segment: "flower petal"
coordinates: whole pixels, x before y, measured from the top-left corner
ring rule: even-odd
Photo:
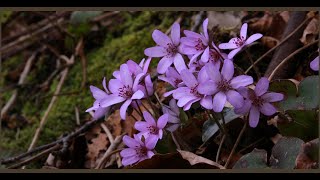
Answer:
[[[252,105],[250,112],[249,119],[249,123],[250,127],[255,128],[257,125],[259,121],[260,115],[260,113],[257,107],[253,106]]]
[[[106,107],[122,102],[126,100],[126,99],[117,95],[113,94],[111,95],[110,95],[101,101],[101,104],[100,102],[101,107]]]
[[[248,24],[246,23],[245,22],[242,26],[240,31],[240,35],[241,39],[246,39],[247,33]]]
[[[123,166],[126,166],[131,165],[139,161],[140,158],[137,156],[130,156],[132,157],[123,158],[122,161]]]
[[[132,95],[131,99],[141,99],[146,95],[140,90],[137,91]]]
[[[120,77],[123,84],[127,86],[131,87],[133,86],[133,82],[132,75],[130,73],[128,66],[126,64],[122,64],[120,67]]]
[[[138,86],[140,85],[141,79],[144,75],[145,77],[145,73],[139,73],[141,74],[137,74],[134,80],[133,84],[132,89],[134,92],[138,90],[139,89]]]
[[[317,57],[312,61],[311,60],[310,67],[311,69],[315,71],[319,71],[319,56]]]
[[[153,158],[151,157],[155,155],[152,151],[148,151],[147,154],[148,158]]]
[[[162,32],[158,30],[154,30],[152,34],[152,37],[155,42],[159,45],[163,47],[165,47],[168,45],[166,44],[172,43],[171,39],[165,34]]]
[[[91,85],[90,88],[91,91],[94,98],[98,100],[104,99],[104,98],[108,96],[108,94],[104,91],[96,87]]]
[[[178,106],[181,107],[185,106],[188,102],[193,100],[197,98],[197,97],[190,95],[192,96],[188,95],[190,96],[184,96],[179,99],[177,103]]]
[[[216,112],[221,112],[226,102],[226,96],[223,92],[219,92],[214,96],[213,101],[213,110]]]
[[[186,36],[188,37],[197,38],[201,38],[201,35],[192,31],[188,30],[185,30],[183,31]]]
[[[189,55],[193,55],[199,52],[194,48],[195,47],[189,46],[183,44],[181,45],[180,45],[178,49],[179,49],[179,52],[183,53],[181,54]]]
[[[109,82],[108,86],[110,91],[114,94],[118,94],[119,92],[119,88],[122,88],[124,85],[121,81],[120,79],[111,79]],[[119,75],[120,77],[120,73],[119,71]]]
[[[207,81],[203,83],[200,83],[197,88],[197,91],[201,94],[208,95],[212,95],[216,93],[218,91],[217,84],[211,80]]]
[[[156,136],[148,136],[150,137],[146,138],[145,143],[146,147],[150,150],[153,150],[155,147],[158,141],[158,137]]]
[[[255,87],[254,91],[257,96],[260,96],[267,92],[267,91],[269,87],[269,81],[266,77],[262,77],[257,83]]]
[[[157,122],[157,126],[159,129],[163,129],[166,125],[168,121],[169,115],[167,114],[162,114],[164,115],[160,116]]]
[[[221,71],[221,75],[225,78],[224,79],[228,81],[233,77],[234,73],[234,66],[232,61],[228,59],[226,59],[225,61],[224,59],[224,63]]]
[[[136,155],[136,150],[132,148],[127,148],[123,149],[120,153],[121,157],[124,157],[122,158],[127,157],[128,157]]]
[[[203,67],[202,67],[199,72],[198,74],[197,81],[198,79],[198,83],[202,83],[208,81],[210,79],[205,68]]]
[[[127,99],[122,105],[120,108],[120,116],[122,120],[125,120],[126,118],[126,112],[129,105],[131,104],[132,100],[131,99]]]
[[[147,132],[148,130],[149,124],[147,122],[143,121],[137,121],[136,123],[135,121],[134,127],[135,129],[141,132]]]
[[[253,103],[249,100],[244,100],[244,102],[243,106],[239,108],[235,108],[234,110],[236,114],[239,114],[244,115],[249,112],[252,104]]]
[[[146,61],[143,66],[143,72],[146,73],[147,73],[150,63],[152,59],[150,56]]]
[[[187,69],[187,67],[183,58],[180,53],[177,53],[174,57],[174,58],[173,62],[175,67],[179,73],[184,69]]]
[[[242,48],[238,48],[233,50],[228,54],[228,59],[233,59],[234,57]]]
[[[218,68],[211,63],[209,63],[204,66],[210,79],[214,81],[215,82],[220,82],[221,80],[221,75]]]
[[[145,111],[143,112],[143,116],[145,120],[148,124],[153,126],[156,127],[156,122],[154,118],[149,112]]]
[[[114,71],[112,75],[117,79],[120,80],[121,79],[120,76],[120,71]]]
[[[154,46],[156,47],[151,47],[144,50],[144,54],[147,56],[152,57],[162,57],[168,54],[167,53],[167,52],[165,48],[160,46]]]
[[[262,96],[263,99],[267,102],[275,102],[280,101],[284,99],[284,95],[280,93],[279,93],[269,92],[271,93],[266,93],[263,95]]]
[[[196,98],[196,99],[189,101],[183,108],[184,111],[186,111],[190,109],[193,103],[197,102],[198,101],[202,99],[200,98]]]
[[[247,40],[246,39],[245,45],[248,45],[257,40],[261,38],[263,35],[259,33],[251,35]]]
[[[153,95],[154,92],[153,83],[151,79],[151,76],[149,75],[145,77],[145,84],[147,91],[147,95],[149,96]]]
[[[186,95],[187,93],[187,95],[191,95],[190,92],[190,88],[186,87],[180,87],[174,90],[172,90],[173,92],[173,96],[175,99],[179,99]]]
[[[269,103],[263,103],[261,107],[260,108],[261,113],[267,116],[271,116],[272,115],[277,111],[275,107]]]
[[[104,76],[102,83],[102,84],[104,88],[107,93],[110,93],[108,89],[107,90],[106,82],[106,78]]]
[[[106,112],[111,109],[109,108],[111,107],[107,107],[105,108],[98,108],[94,113],[93,119],[96,120],[104,116],[105,116]]]
[[[169,102],[169,105],[171,109],[175,114],[176,112],[176,115],[179,115],[180,114],[179,107],[178,107],[175,99],[171,99]]]
[[[253,78],[251,76],[245,75],[241,75],[234,77],[230,82],[230,86],[231,84],[232,88],[237,89],[241,87],[244,87],[253,83]]]
[[[187,86],[190,88],[191,88],[195,87],[198,83],[197,80],[193,74],[186,69],[185,69],[181,71],[180,74],[183,81],[186,85]]]
[[[207,109],[210,110],[213,108],[213,100],[212,96],[206,96],[200,100],[200,102],[201,106],[202,106]]]
[[[123,140],[124,144],[129,147],[132,148],[140,147],[140,143],[134,139],[127,135],[125,135],[122,140]]]
[[[240,87],[236,90],[244,97],[248,99],[249,97],[249,91],[251,90],[245,87],[241,87],[243,86]]]
[[[206,63],[207,61],[208,63],[209,57],[209,50],[210,50],[208,46],[204,51],[201,57],[201,61]]]
[[[243,106],[244,102],[244,100],[242,96],[237,92],[233,90],[228,90],[226,94],[228,102],[230,102],[230,104],[231,104],[236,108],[241,108],[239,107]]]
[[[171,65],[173,63],[173,59],[172,57],[168,58],[167,57],[163,57],[159,62],[157,68],[157,72],[160,74],[164,74]]]
[[[171,38],[175,46],[176,44],[176,46],[179,45],[180,41],[180,27],[179,23],[175,23],[172,25],[171,32]]]
[[[219,49],[236,49],[238,46],[236,44],[232,43],[222,43],[220,44],[219,45]]]
[[[203,29],[203,32],[206,39],[209,40],[208,29],[207,30],[208,26],[208,18],[206,18],[203,23],[203,27],[202,25]]]

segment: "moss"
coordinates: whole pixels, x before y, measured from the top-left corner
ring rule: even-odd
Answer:
[[[172,23],[176,20],[176,13],[172,12],[154,12],[148,11],[144,12],[131,14],[126,12],[121,13],[124,23],[119,24],[108,31],[101,47],[97,47],[86,53],[87,59],[87,75],[88,85],[93,85],[102,88],[102,80],[104,76],[109,80],[112,76],[112,72],[120,67],[120,65],[130,59],[138,62],[145,57],[143,52],[145,48],[150,47],[155,45],[151,36],[153,30],[158,29],[164,31],[169,28]],[[76,63],[70,70],[61,92],[62,93],[79,92],[72,94],[59,96],[48,117],[46,125],[41,134],[37,145],[48,143],[58,138],[64,133],[72,131],[75,127],[75,107],[78,107],[81,121],[87,119],[91,116],[84,111],[91,106],[94,100],[88,86],[81,91],[82,73],[82,67],[79,59],[75,59]],[[16,130],[4,129],[3,136],[0,146],[4,148],[22,152],[26,150],[30,144],[36,129],[51,100],[51,96],[54,92],[59,81],[58,77],[52,82],[48,92],[37,93],[40,98],[34,97],[27,98],[28,101],[23,102],[24,98],[19,99],[21,109],[15,109],[28,119],[29,124],[21,129],[18,137],[16,140]],[[35,68],[38,72],[30,72],[30,76],[27,81],[32,84],[37,84],[44,81],[52,68],[49,70],[46,63],[49,57],[45,57],[35,64]],[[23,96],[29,96],[27,91],[23,91]],[[153,67],[156,63],[156,58],[152,63]],[[15,60],[18,64],[22,61]],[[42,98],[45,95],[49,97]]]

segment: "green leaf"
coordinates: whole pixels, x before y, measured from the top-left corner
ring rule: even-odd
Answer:
[[[73,24],[80,24],[88,22],[89,20],[101,14],[104,11],[75,11],[71,14],[70,19],[70,23]]]
[[[304,141],[308,141],[317,137],[318,137],[318,114],[315,110],[288,110],[286,114],[287,114],[287,117],[282,117],[282,119],[280,115],[281,120],[277,122],[278,130],[279,128],[281,134],[285,136],[291,136],[300,138],[304,140]]]
[[[264,168],[268,168],[267,163],[267,153],[265,150],[261,149],[254,149],[253,151],[243,156],[237,161],[233,167],[233,169],[251,168],[258,169]]]
[[[213,136],[219,129],[218,125],[212,120],[211,121],[210,119],[205,122],[204,122],[202,130],[202,141],[205,142]],[[225,108],[223,112],[225,121],[226,124],[237,118],[241,116],[235,113],[233,108]],[[218,116],[220,120],[219,121],[222,125],[222,118],[220,114]]]
[[[274,91],[277,92],[282,93],[286,96],[285,97],[284,101],[277,103],[280,109],[284,111],[289,110],[310,110],[318,107],[319,103],[319,77],[317,76],[309,76],[302,80],[299,84],[297,88],[296,84],[292,81],[287,79],[281,80],[276,80],[271,82],[270,85],[270,91]]]
[[[304,141],[298,138],[294,137],[282,137],[274,146],[272,150],[272,154],[270,158],[270,163],[272,168],[281,169],[294,169],[295,167],[295,162],[298,155],[302,146],[303,143],[304,145]]]

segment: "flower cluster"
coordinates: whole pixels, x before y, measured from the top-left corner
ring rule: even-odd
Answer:
[[[110,80],[107,87],[105,78],[103,82],[104,91],[92,86],[90,88],[93,96],[96,100],[93,105],[87,111],[95,111],[94,116],[94,120],[102,117],[113,105],[120,104],[120,116],[125,121],[128,108],[138,109],[143,102],[143,99],[152,97],[154,93],[153,84],[148,69],[151,58],[161,58],[157,66],[158,79],[169,83],[173,89],[163,94],[166,97],[172,97],[167,105],[160,103],[162,114],[155,118],[156,113],[152,114],[146,111],[140,113],[142,120],[135,123],[134,128],[139,131],[134,137],[124,136],[123,141],[129,147],[120,152],[123,158],[122,162],[125,166],[133,164],[152,157],[155,153],[154,149],[158,141],[161,140],[166,130],[170,132],[177,130],[180,124],[180,108],[186,111],[190,109],[193,104],[200,103],[201,107],[207,110],[218,113],[222,111],[228,101],[234,108],[236,113],[245,115],[249,114],[249,126],[256,127],[259,121],[260,112],[268,117],[272,115],[276,112],[276,108],[270,103],[283,100],[283,95],[279,93],[268,92],[269,82],[266,78],[260,78],[253,91],[249,86],[253,86],[254,81],[252,77],[244,74],[236,74],[233,61],[234,56],[253,42],[261,38],[262,34],[254,34],[247,38],[247,32],[248,26],[246,23],[242,25],[240,32],[240,37],[233,38],[227,43],[222,43],[216,46],[213,39],[209,37],[208,28],[208,18],[203,23],[201,33],[186,30],[182,31],[185,36],[181,36],[180,24],[176,23],[172,25],[170,37],[159,30],[153,30],[152,37],[156,44],[156,46],[145,49],[144,54],[148,57],[147,60],[143,59],[139,65],[131,60],[120,66],[120,69],[113,73],[114,78]],[[231,49],[229,53],[223,51]]]

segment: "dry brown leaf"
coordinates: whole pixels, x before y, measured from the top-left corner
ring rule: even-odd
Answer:
[[[271,49],[272,48],[278,44],[279,42],[279,40],[273,37],[269,36],[263,36],[261,39],[262,44],[267,47]]]
[[[216,26],[219,26],[220,28],[231,29],[236,28],[236,27],[241,25],[241,19],[245,16],[245,12],[241,11],[237,12],[230,11],[222,12],[212,11],[208,11],[207,14],[208,20],[209,18],[208,28],[211,29]]]
[[[317,18],[313,18],[309,23],[303,33],[302,38],[300,38],[300,41],[305,45],[311,43],[315,41],[317,36],[319,35],[319,19]]]
[[[299,169],[314,169],[319,167],[318,160],[319,138],[318,138],[303,144],[301,150],[296,159],[296,168]]]
[[[97,160],[101,158],[102,157],[105,150],[106,150],[108,143],[109,145],[109,140],[107,139],[107,135],[103,133],[99,133],[97,137],[91,140],[92,142],[92,144],[88,144],[88,151],[87,155],[86,155],[88,159],[85,164],[88,165],[89,165],[90,168],[94,168],[97,164]],[[90,164],[87,164],[88,163]]]
[[[224,167],[217,163],[213,161],[206,158],[202,157],[190,152],[181,150],[177,150],[181,155],[183,159],[188,160],[191,165],[194,165],[199,163],[203,163],[215,166],[221,169],[225,169]]]

